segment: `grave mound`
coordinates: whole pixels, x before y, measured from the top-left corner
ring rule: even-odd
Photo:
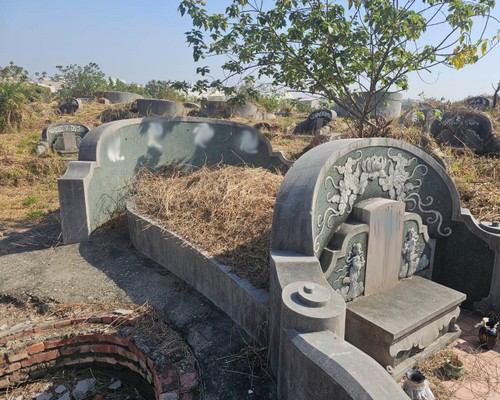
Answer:
[[[220,262],[230,267],[238,276],[249,279],[255,287],[268,288],[269,259],[268,250],[273,212],[277,192],[283,176],[261,168],[225,166],[213,169],[204,167],[194,172],[181,172],[168,169],[157,175],[143,169],[135,181],[136,205],[138,211],[178,234],[190,242],[208,252]]]

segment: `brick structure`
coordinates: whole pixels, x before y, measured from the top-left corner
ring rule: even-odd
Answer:
[[[4,331],[0,336],[0,392],[12,386],[17,386],[45,373],[66,367],[113,366],[120,366],[138,374],[154,387],[156,399],[201,399],[199,387],[199,375],[194,364],[191,370],[184,370],[180,363],[172,364],[160,364],[139,349],[131,338],[119,337],[119,332],[110,335],[108,328],[110,324],[122,327],[132,327],[137,325],[141,316],[122,316],[107,315],[99,317],[77,318],[35,325],[24,325],[13,330]],[[68,333],[63,330],[69,327],[73,329]]]

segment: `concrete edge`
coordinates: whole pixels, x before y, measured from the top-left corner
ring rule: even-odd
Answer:
[[[268,337],[269,293],[264,290],[254,287],[249,281],[236,275],[226,266],[216,261],[207,253],[199,249],[175,233],[170,231],[148,218],[139,214],[136,210],[133,200],[127,202],[127,214],[130,236],[132,244],[136,250],[159,264],[195,288],[238,324],[248,334],[260,344],[267,345]]]

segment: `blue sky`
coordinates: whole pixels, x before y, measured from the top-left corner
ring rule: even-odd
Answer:
[[[191,51],[185,42],[184,32],[191,28],[190,18],[180,16],[176,9],[180,0],[83,0],[0,0],[0,67],[11,61],[28,69],[31,73],[45,71],[51,74],[56,72],[55,65],[84,64],[95,61],[108,76],[118,77],[128,82],[145,83],[151,79],[196,81],[196,65],[192,60]],[[460,99],[468,95],[492,92],[491,84],[500,81],[500,45],[485,58],[474,65],[458,71],[443,67],[434,69],[432,73],[422,73],[426,83],[416,75],[410,75],[410,90],[405,96],[415,98],[422,92],[429,97]],[[212,59],[209,63],[215,73],[223,60]],[[219,6],[227,4],[229,0],[206,0]],[[500,8],[498,4],[493,14],[500,19]]]

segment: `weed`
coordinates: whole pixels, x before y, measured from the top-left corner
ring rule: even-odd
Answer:
[[[40,210],[32,210],[27,212],[27,217],[30,219],[37,219],[43,216],[44,215],[44,211]]]
[[[35,196],[29,196],[24,199],[23,198],[22,204],[26,206],[29,206],[34,204],[38,202],[38,198]]]

